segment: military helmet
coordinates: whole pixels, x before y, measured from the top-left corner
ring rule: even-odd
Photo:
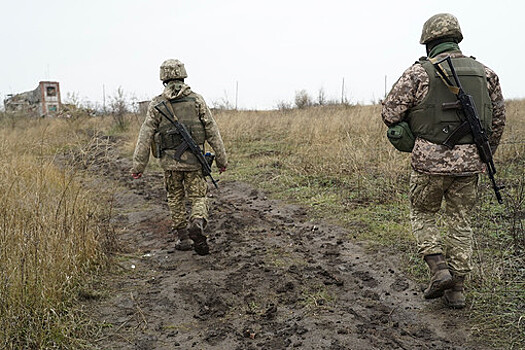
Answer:
[[[458,43],[462,41],[463,37],[459,23],[456,17],[451,14],[445,13],[440,13],[442,14],[437,14],[428,19],[424,24],[420,41],[420,44],[426,44],[436,39],[441,38],[449,37],[457,40]]]
[[[184,64],[178,60],[174,59],[168,59],[163,62],[160,67],[160,80],[164,82],[174,79],[182,79],[187,78],[187,73],[185,69]]]

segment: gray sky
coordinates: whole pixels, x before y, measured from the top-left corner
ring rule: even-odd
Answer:
[[[118,86],[140,100],[149,99],[163,91],[159,76],[159,66],[166,58],[178,58],[184,62],[189,75],[187,83],[210,103],[226,98],[234,105],[236,81],[239,85],[238,108],[274,108],[279,101],[293,101],[296,91],[305,89],[314,97],[322,87],[329,98],[340,99],[342,81],[344,77],[347,97],[351,102],[369,103],[384,96],[386,75],[388,90],[405,69],[426,52],[418,42],[423,24],[432,14],[450,12],[458,17],[465,38],[460,46],[465,54],[474,56],[497,72],[506,98],[523,98],[525,91],[520,86],[525,79],[525,72],[519,66],[525,50],[523,46],[525,2],[506,0],[450,1],[397,0],[340,1],[330,0],[271,0],[261,1],[223,0],[219,1],[201,0],[182,1],[176,0],[79,0],[15,1],[1,0],[0,31],[2,50],[0,57],[0,96],[34,89],[40,80],[56,80],[60,82],[63,100],[67,93],[76,93],[84,100],[102,103],[104,84],[107,96],[115,95]]]

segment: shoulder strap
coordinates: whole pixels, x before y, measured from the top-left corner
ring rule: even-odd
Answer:
[[[196,99],[195,97],[187,96],[188,97],[179,98],[170,100],[171,103],[175,103],[188,102],[195,101]]]
[[[444,74],[443,76],[439,71],[438,74],[439,76],[443,82],[451,92],[456,96],[459,92],[459,88],[456,86],[449,84],[449,81],[452,81],[449,75],[445,69],[442,65],[442,63],[437,63],[439,60],[435,58],[429,58],[428,60],[434,65],[438,65],[441,69],[441,70]]]

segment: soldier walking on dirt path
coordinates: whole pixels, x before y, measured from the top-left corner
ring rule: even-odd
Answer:
[[[451,308],[461,308],[465,307],[464,278],[471,272],[472,238],[471,220],[470,215],[478,197],[478,174],[485,171],[485,165],[481,160],[472,136],[468,134],[459,140],[452,149],[443,145],[444,139],[460,125],[464,117],[456,102],[456,97],[447,87],[437,74],[433,62],[449,55],[464,89],[474,99],[482,126],[489,135],[490,148],[494,153],[501,138],[505,123],[505,107],[498,77],[494,71],[478,62],[473,58],[464,56],[458,46],[463,37],[457,18],[450,14],[437,14],[424,23],[420,44],[426,45],[427,55],[407,69],[395,84],[383,104],[382,119],[387,126],[393,127],[402,122],[407,122],[415,138],[411,159],[412,171],[410,179],[410,193],[412,230],[417,240],[419,253],[423,256],[432,274],[429,285],[424,292],[424,297],[428,299],[442,297]],[[444,218],[448,226],[448,232],[443,236],[435,222],[444,197],[445,203]]]
[[[173,223],[173,230],[177,236],[177,242],[175,248],[179,250],[191,250],[193,240],[193,249],[200,255],[205,255],[209,253],[209,249],[204,231],[208,222],[208,210],[207,197],[208,185],[203,175],[203,169],[196,156],[188,149],[180,148],[184,141],[172,123],[154,108],[160,103],[165,102],[179,122],[184,125],[197,145],[203,146],[207,141],[216,154],[215,161],[221,173],[225,171],[227,166],[227,157],[224,146],[218,127],[202,97],[191,90],[190,86],[186,85],[184,81],[187,76],[184,64],[174,59],[168,59],[160,66],[160,78],[165,87],[163,93],[153,99],[149,105],[146,117],[141,127],[133,158],[132,176],[136,179],[140,178],[149,160],[150,148],[154,157],[159,158],[161,167],[164,171],[165,186],[167,191],[167,197]],[[191,202],[191,213],[188,222],[185,204],[185,197]],[[176,154],[182,149],[183,154]]]

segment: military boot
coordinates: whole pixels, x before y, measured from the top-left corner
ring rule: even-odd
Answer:
[[[189,234],[187,228],[182,228],[184,229],[178,229],[176,232],[177,236],[177,240],[175,244],[175,248],[176,250],[185,251],[191,250],[193,248],[193,244],[192,240],[189,239]]]
[[[425,255],[424,259],[428,265],[432,274],[428,287],[424,291],[424,299],[432,299],[437,298],[443,296],[444,292],[452,287],[453,283],[452,277],[449,271],[446,263],[442,254],[433,254],[429,255]]]
[[[209,248],[207,242],[207,238],[204,234],[203,230],[204,224],[204,219],[200,218],[194,218],[190,223],[188,229],[189,233],[189,237],[193,240],[194,244],[193,245],[195,252],[200,255],[205,255],[209,254]]]
[[[465,303],[464,284],[465,277],[463,276],[453,275],[453,284],[452,288],[444,292],[444,298],[446,305],[452,308],[456,309],[460,309],[465,307]]]

